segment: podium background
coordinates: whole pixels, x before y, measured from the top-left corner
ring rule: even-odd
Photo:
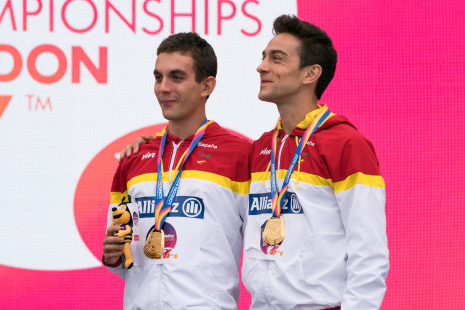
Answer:
[[[0,0],[0,189],[0,212],[2,216],[0,250],[0,309],[99,309],[122,308],[123,281],[100,265],[101,243],[105,229],[110,182],[117,165],[115,154],[140,134],[155,133],[165,123],[153,93],[153,68],[158,44],[172,32],[192,31],[192,18],[175,15],[190,12],[195,2],[195,29],[213,45],[219,60],[218,86],[208,102],[208,117],[252,139],[273,127],[278,115],[274,105],[257,100],[259,80],[255,68],[260,63],[261,53],[271,37],[271,23],[281,13],[292,13],[323,28],[333,40],[339,55],[336,76],[321,99],[333,113],[346,115],[374,144],[386,183],[388,234],[391,267],[387,282],[388,287],[382,309],[440,309],[459,308],[464,304],[465,270],[465,225],[464,94],[465,1],[351,1],[319,0],[305,1],[251,0],[217,1],[148,0],[100,1],[31,0],[21,1]],[[238,309],[249,309],[250,297],[243,288]],[[53,45],[59,58],[36,47]],[[23,62],[20,69],[18,57],[5,52],[5,46],[13,47]],[[58,76],[55,82],[45,84],[50,78],[57,71]],[[35,62],[31,56],[33,49],[39,54]]]

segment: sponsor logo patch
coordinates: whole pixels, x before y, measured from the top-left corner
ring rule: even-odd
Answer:
[[[195,198],[187,198],[182,204],[182,210],[184,214],[188,217],[192,217],[190,218],[196,217],[201,213],[203,212],[203,203],[201,203],[199,199]]]
[[[141,160],[143,160],[149,158],[155,158],[156,153],[154,152],[149,152],[143,155]]]
[[[181,217],[197,219],[203,219],[205,209],[203,201],[201,198],[190,196],[177,196],[174,200],[168,217]],[[135,199],[139,213],[139,218],[153,218],[155,209],[155,196],[151,197],[140,197]]]
[[[249,194],[249,209],[248,211],[249,215],[255,215],[269,213],[271,214],[272,211],[271,206],[271,199],[269,193],[264,193],[260,194]],[[282,209],[282,214],[304,214],[303,209],[297,196],[295,193],[286,192]]]
[[[202,150],[201,155],[202,158],[209,157],[211,157],[211,153],[208,155],[204,154],[204,151],[206,150]]]

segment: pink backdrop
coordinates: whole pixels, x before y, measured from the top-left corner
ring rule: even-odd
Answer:
[[[387,202],[386,209],[391,267],[388,277],[388,288],[382,309],[459,309],[465,302],[465,276],[464,242],[465,238],[464,183],[461,177],[465,174],[464,147],[464,89],[465,1],[384,1],[362,0],[355,1],[313,0],[299,2],[298,13],[300,18],[319,25],[332,37],[339,54],[336,76],[322,99],[334,113],[347,116],[374,144],[386,183]],[[47,309],[80,308],[95,309],[122,308],[123,281],[106,271],[104,267],[74,271],[34,271],[0,266],[0,278],[4,279],[0,296],[0,309]],[[108,146],[91,162],[82,176],[76,192],[76,198],[80,190],[105,192],[116,166],[103,165],[106,170],[99,170],[101,182],[90,188],[85,182],[99,166],[100,156],[112,156],[122,145],[149,129],[145,128],[122,137]],[[75,199],[75,214],[78,227],[85,208],[96,202]],[[94,254],[100,258],[101,241],[81,234],[83,239]],[[250,296],[243,288],[239,309],[249,309]],[[103,224],[106,220],[104,214],[93,218]]]
[[[463,178],[465,171],[464,150],[465,132],[463,124],[464,114],[464,60],[463,52],[465,45],[465,1],[440,1],[398,0],[384,1],[362,0],[355,1],[314,0],[300,2],[299,16],[324,28],[335,43],[339,56],[336,75],[323,99],[334,112],[347,116],[374,144],[386,183],[387,202],[386,207],[388,240],[391,266],[387,282],[387,290],[382,309],[460,309],[465,304],[465,267],[465,229],[465,188]]]

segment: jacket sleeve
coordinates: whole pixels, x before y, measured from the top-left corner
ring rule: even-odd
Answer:
[[[112,208],[116,206],[122,202],[122,197],[127,195],[126,181],[126,177],[124,173],[122,168],[124,159],[119,165],[113,179],[111,191],[110,205],[108,211],[107,223],[107,227],[111,226],[112,220]],[[127,269],[123,268],[122,257],[116,264],[112,265],[106,264],[102,256],[102,263],[109,271],[118,274],[124,281]],[[106,229],[105,234],[106,236]]]
[[[371,142],[357,132],[343,143],[340,144],[339,159],[335,161],[332,167],[328,164],[333,184],[334,192],[341,211],[342,221],[346,231],[346,239],[345,243],[347,264],[347,282],[342,299],[341,310],[363,310],[380,309],[386,289],[386,279],[389,268],[389,253],[387,243],[385,207],[385,185],[379,169],[379,165]]]
[[[248,207],[249,191],[251,175],[251,167],[253,152],[253,144],[247,144],[242,150],[241,155],[235,165],[235,179],[239,181],[235,183],[235,187],[233,191],[234,196],[236,205],[243,223],[241,232],[244,236],[247,215],[248,211]]]
[[[231,220],[228,225],[233,225],[229,227],[236,232],[234,239],[230,241],[232,253],[236,253],[234,255],[238,269],[240,264],[243,245],[243,238],[245,230],[245,225],[248,203],[250,180],[250,167],[252,152],[252,145],[248,142],[234,138],[229,141],[228,146],[229,155],[228,156],[231,170],[230,179],[231,196],[225,197],[228,201],[226,203],[233,208],[234,216],[236,220]]]

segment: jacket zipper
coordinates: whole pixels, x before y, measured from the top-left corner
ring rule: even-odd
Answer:
[[[279,177],[279,173],[281,160],[281,156],[284,145],[289,135],[286,134],[282,139],[279,153],[278,158],[278,164],[277,175],[278,173],[277,180]],[[265,273],[264,289],[264,293],[265,299],[267,303],[269,308],[272,309],[272,307],[269,301],[266,290],[266,285],[268,276],[269,262],[267,259],[266,274]]]
[[[266,269],[265,278],[263,286],[264,292],[264,296],[269,309],[273,309],[270,303],[267,295],[266,286],[267,280],[268,278],[269,262],[267,259],[267,264]],[[277,176],[277,180],[279,177],[279,173],[281,161],[281,156],[284,145],[289,135],[286,134],[283,138],[281,142],[281,144],[278,157],[278,163]]]
[[[278,173],[277,179],[279,179],[279,173],[281,161],[281,156],[284,145],[286,141],[289,136],[289,135],[286,134],[283,138],[282,140],[280,149],[278,159],[278,164],[277,175]]]
[[[171,177],[173,165],[176,157],[177,150],[182,143],[184,141],[181,141],[177,146],[173,141],[173,153],[170,164],[169,173],[169,179],[171,185]]]
[[[159,264],[159,281],[158,298],[157,296],[158,304],[158,309],[160,309],[161,310],[162,306],[161,298],[161,294],[163,279],[162,280],[163,274],[163,264]],[[173,146],[173,153],[171,159],[169,171],[169,181],[171,184],[171,179],[172,171],[176,156],[178,148],[179,148],[183,141],[176,145],[173,140],[172,142]]]
[[[267,304],[269,309],[272,309],[272,307],[269,301],[267,294],[266,284],[268,281],[268,276],[269,264],[269,260],[266,260],[267,264],[266,265],[265,279],[264,280],[263,287],[265,300]]]
[[[159,281],[158,298],[157,296],[158,304],[158,309],[160,310],[162,309],[161,294],[163,280],[162,278],[163,274],[162,272],[163,264],[159,264]]]

